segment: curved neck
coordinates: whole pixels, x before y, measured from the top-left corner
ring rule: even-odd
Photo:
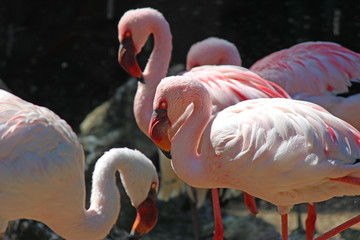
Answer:
[[[115,174],[118,169],[122,169],[126,171],[124,161],[126,158],[107,157],[110,155],[105,155],[97,161],[93,174],[92,181],[92,189],[90,201],[90,206],[88,210],[85,210],[84,204],[82,209],[78,209],[78,207],[72,207],[75,209],[64,209],[64,217],[55,217],[55,222],[47,223],[54,231],[67,239],[102,239],[108,234],[115,223],[120,211],[120,195],[117,187]]]
[[[144,70],[143,75],[145,83],[138,82],[138,87],[137,92],[135,96],[134,107],[134,112],[137,123],[142,132],[148,136],[148,129],[153,109],[153,102],[156,88],[162,78],[166,77],[170,62],[172,50],[172,37],[168,23],[165,20],[153,25],[154,47]]]
[[[181,179],[191,186],[205,188],[211,188],[210,183],[210,179],[207,174],[208,162],[210,157],[207,151],[207,147],[210,139],[209,131],[205,131],[211,118],[212,107],[210,97],[201,97],[193,100],[194,108],[192,112],[188,118],[180,128],[172,139],[171,143],[172,161],[174,171]]]

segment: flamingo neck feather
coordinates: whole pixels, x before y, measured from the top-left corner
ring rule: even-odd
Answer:
[[[195,187],[210,188],[209,184],[211,179],[206,175],[206,159],[208,154],[205,149],[203,151],[203,143],[202,138],[205,139],[210,137],[204,132],[209,122],[211,116],[212,108],[211,101],[209,96],[193,98],[194,108],[189,117],[185,120],[183,124],[172,139],[172,162],[175,173],[184,181],[188,184]],[[199,152],[200,148],[202,152]]]
[[[170,62],[172,50],[172,37],[169,25],[164,18],[163,21],[158,20],[154,23],[152,27],[152,31],[154,38],[154,47],[152,52],[147,63],[143,73],[144,83],[138,82],[138,87],[134,103],[134,112],[137,123],[142,132],[148,136],[148,127],[150,122],[153,109],[152,110],[152,105],[154,98],[156,88],[162,78],[166,77]]]
[[[56,222],[47,223],[50,227],[59,234],[67,239],[75,240],[76,239],[102,239],[108,234],[115,223],[120,211],[120,195],[117,187],[115,174],[117,170],[121,171],[127,171],[127,167],[131,164],[126,164],[126,162],[131,160],[125,157],[124,157],[120,157],[108,153],[103,155],[97,162],[92,177],[92,187],[90,201],[90,207],[86,210],[84,204],[82,209],[67,209],[66,212],[71,211],[71,214],[65,214],[70,218],[54,218]]]

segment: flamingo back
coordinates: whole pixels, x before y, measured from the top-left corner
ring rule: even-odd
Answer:
[[[1,196],[0,201],[0,205],[5,207],[0,209],[1,219],[8,214],[13,219],[20,217],[26,217],[39,220],[38,216],[51,214],[45,206],[49,206],[53,203],[59,203],[52,198],[68,196],[75,199],[77,195],[83,201],[75,201],[84,203],[85,199],[82,199],[84,195],[84,155],[82,147],[78,141],[75,134],[67,123],[59,118],[55,113],[44,107],[40,107],[25,101],[5,91],[0,90],[0,191]],[[53,186],[70,190],[67,193],[61,192],[54,194],[50,193],[58,191]],[[52,209],[56,209],[61,206],[57,206]],[[83,209],[83,205],[77,209]]]
[[[279,51],[269,55],[257,61],[250,69],[264,78],[274,82],[285,89],[291,96],[304,92],[310,95],[321,95],[329,92],[335,94],[348,92],[348,87],[351,86],[351,81],[360,82],[360,54],[352,51],[338,44],[329,42],[304,42],[296,45],[290,48]]]
[[[209,92],[210,94],[213,106],[213,114],[227,107],[235,104],[241,101],[258,98],[290,98],[288,94],[280,87],[273,83],[262,78],[255,73],[243,67],[229,65],[215,66],[207,65],[194,68],[189,71],[184,73],[183,75],[198,79],[202,82]]]

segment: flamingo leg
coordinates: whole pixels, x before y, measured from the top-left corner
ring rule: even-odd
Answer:
[[[360,178],[348,176],[344,176],[346,177],[336,178],[329,178],[331,179],[329,180],[342,182],[355,185],[360,185]]]
[[[356,224],[360,222],[360,215],[357,216],[338,226],[334,228],[315,239],[316,240],[324,240],[328,239],[333,236],[339,233]],[[335,181],[356,185],[360,185],[360,178],[348,176],[344,176],[346,177],[336,178],[332,178],[329,180]]]
[[[223,240],[224,231],[223,228],[222,219],[221,214],[219,197],[217,188],[213,188],[212,190],[211,188],[212,195],[213,207],[215,224],[214,239],[215,240]]]
[[[190,207],[191,205],[191,210],[193,218],[194,230],[195,239],[200,239],[200,228],[198,218],[198,212],[195,204],[189,197]]]
[[[288,216],[287,214],[283,214],[282,216],[281,214],[282,230],[282,240],[288,240]]]
[[[316,215],[316,211],[315,204],[313,203],[308,203],[308,215],[306,221],[306,240],[312,240],[314,235],[315,229]]]
[[[258,212],[255,200],[255,198],[251,195],[245,192],[243,192],[245,204],[248,209],[253,216],[256,216]]]
[[[352,226],[360,222],[360,215],[357,216],[342,224],[334,228],[320,236],[315,239],[316,240],[325,240],[330,238]]]

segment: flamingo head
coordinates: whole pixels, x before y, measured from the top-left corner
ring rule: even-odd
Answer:
[[[242,63],[240,55],[235,45],[231,43],[226,40],[214,37],[210,37],[192,45],[187,55],[187,70],[191,69],[198,66],[209,65],[234,65],[241,66]]]
[[[184,123],[188,118],[193,110],[194,104],[193,106],[194,98],[198,98],[198,93],[196,89],[200,88],[206,90],[203,86],[201,82],[188,76],[173,76],[171,77],[167,77],[161,80],[156,90],[153,105],[154,112],[150,121],[149,132],[149,136],[158,147],[170,158],[171,142],[180,130]],[[196,86],[200,84],[200,87]]]
[[[128,239],[130,240],[134,240],[139,239],[144,235],[148,233],[155,225],[157,221],[158,217],[158,212],[156,202],[157,187],[157,183],[153,182],[151,186],[147,197],[140,205],[136,207],[137,211],[137,215]]]
[[[120,46],[118,55],[118,59],[119,63],[122,67],[125,70],[131,75],[137,78],[141,78],[142,76],[142,71],[138,63],[136,58],[137,52],[136,48],[132,39],[132,34],[130,31],[126,31],[120,41]]]
[[[158,217],[158,211],[156,201],[156,197],[158,190],[159,181],[156,169],[151,160],[147,158],[141,152],[134,150],[136,151],[127,151],[131,158],[131,167],[129,167],[124,171],[120,172],[120,176],[125,190],[131,201],[132,205],[136,208],[137,214],[129,238],[134,240],[139,238],[149,232],[156,224]]]
[[[119,63],[128,73],[137,78],[142,78],[142,71],[137,61],[136,56],[138,55],[145,44],[149,37],[154,31],[158,23],[166,20],[161,13],[154,9],[150,8],[140,8],[138,9],[130,10],[124,13],[119,22],[118,27],[118,35],[120,46],[118,55],[118,59]]]

